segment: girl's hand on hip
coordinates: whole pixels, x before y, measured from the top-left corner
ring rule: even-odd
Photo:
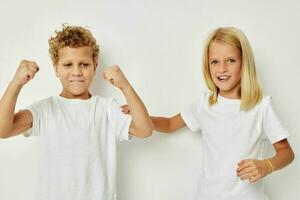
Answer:
[[[246,159],[247,160],[242,160],[238,163],[238,167],[236,171],[237,172],[237,176],[240,177],[241,180],[250,180],[248,181],[252,183],[256,182],[261,179],[267,175],[272,172],[272,170],[268,164],[266,160],[262,160]]]

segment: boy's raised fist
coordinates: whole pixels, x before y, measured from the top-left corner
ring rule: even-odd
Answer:
[[[22,86],[26,84],[29,80],[33,79],[35,75],[39,70],[39,68],[35,61],[22,60],[19,65],[18,69],[16,71],[15,75],[13,79],[13,82],[20,86]]]
[[[130,85],[128,81],[125,76],[121,70],[118,65],[113,65],[115,66],[107,67],[105,68],[103,72],[103,77],[109,82],[113,85],[121,89],[123,89],[129,86]]]

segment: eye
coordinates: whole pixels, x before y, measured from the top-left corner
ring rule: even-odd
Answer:
[[[218,63],[218,61],[217,60],[213,60],[209,63],[212,65],[214,65]]]
[[[71,67],[72,65],[72,63],[66,63],[62,65],[66,67]]]
[[[80,65],[81,67],[86,68],[90,66],[90,64],[88,63],[81,63]]]
[[[235,59],[229,59],[226,61],[230,64],[234,63],[235,61],[236,63]]]

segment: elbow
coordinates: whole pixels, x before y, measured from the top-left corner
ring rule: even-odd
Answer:
[[[131,134],[140,138],[146,138],[151,136],[153,132],[154,128],[153,124],[150,120],[150,123],[148,123],[141,125],[138,126],[133,123],[133,125],[132,123],[129,129],[129,133],[131,133]]]
[[[153,132],[153,127],[149,127],[149,128],[141,132],[141,138],[146,138],[151,136]]]
[[[140,134],[138,135],[142,138],[146,138],[151,136],[153,132],[154,128],[153,129],[153,124],[152,123],[146,128],[145,128],[139,132]]]
[[[11,136],[12,130],[10,129],[0,129],[0,139],[6,139],[10,137]]]
[[[147,127],[144,131],[143,138],[146,138],[151,136],[154,130],[154,125],[152,121],[153,120],[149,120],[148,126]]]
[[[6,139],[10,137],[7,135],[10,135],[5,132],[2,132],[1,130],[0,135],[0,139]]]
[[[294,161],[295,157],[295,155],[293,151],[291,151],[290,162],[290,163]]]

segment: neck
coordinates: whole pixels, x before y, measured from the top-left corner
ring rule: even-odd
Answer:
[[[77,95],[75,94],[70,93],[63,91],[62,91],[59,96],[70,99],[85,99],[83,100],[88,99],[90,99],[92,95],[91,95],[89,91],[86,92],[82,94]]]
[[[223,97],[231,99],[241,99],[241,93],[239,87],[237,90],[231,91],[226,92],[228,91],[219,91],[219,95],[221,95]]]

